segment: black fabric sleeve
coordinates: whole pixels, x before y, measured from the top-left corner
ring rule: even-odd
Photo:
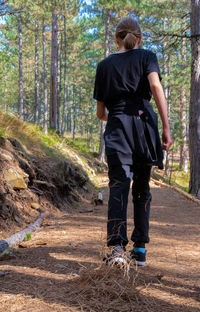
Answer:
[[[103,74],[100,62],[97,67],[95,81],[94,89],[93,98],[99,101],[104,101],[103,84]]]
[[[162,80],[162,76],[161,75],[159,66],[156,54],[150,51],[149,52],[147,55],[145,67],[145,72],[146,76],[152,72],[157,72],[159,76],[160,81]]]

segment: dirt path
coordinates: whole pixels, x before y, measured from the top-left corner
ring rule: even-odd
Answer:
[[[0,311],[4,312],[59,311],[71,312],[80,311],[92,311],[96,312],[105,311],[137,311],[172,311],[193,312],[200,311],[200,206],[188,200],[178,193],[167,188],[161,188],[152,184],[152,190],[153,200],[152,204],[150,232],[151,241],[147,247],[148,251],[148,264],[145,268],[130,269],[127,277],[117,270],[101,266],[101,260],[105,250],[107,202],[108,194],[107,179],[101,175],[99,179],[101,186],[105,187],[104,197],[105,205],[96,207],[86,200],[72,213],[61,213],[56,216],[48,218],[41,231],[33,234],[31,239],[28,243],[29,247],[22,249],[22,257],[2,262],[0,270],[5,270],[8,274],[0,278]],[[131,195],[130,193],[129,208],[129,238],[133,227]],[[133,246],[129,242],[128,251]],[[41,246],[37,243],[47,243]]]

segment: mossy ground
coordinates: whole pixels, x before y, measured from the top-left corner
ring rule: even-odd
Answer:
[[[72,162],[82,167],[83,170],[86,171],[94,186],[98,188],[95,182],[95,176],[96,164],[100,172],[105,166],[100,163],[95,157],[93,152],[89,151],[88,144],[88,139],[86,135],[81,136],[77,134],[74,142],[72,138],[72,134],[66,134],[64,137],[57,134],[55,130],[49,128],[47,136],[45,135],[42,127],[29,123],[24,122],[18,119],[15,115],[11,114],[5,114],[0,111],[0,135],[3,136],[12,137],[18,140],[23,144],[26,149],[34,155],[40,157],[47,156],[61,158],[70,158]],[[91,142],[91,150],[95,151],[98,147],[97,140],[95,136]]]

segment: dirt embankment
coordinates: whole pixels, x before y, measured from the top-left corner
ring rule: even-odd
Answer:
[[[79,166],[74,164],[70,159],[45,156],[38,157],[34,155],[23,146],[18,140],[11,138],[0,137],[0,172],[1,176],[0,183],[0,240],[5,232],[13,232],[36,219],[41,211],[58,209],[67,211],[71,207],[91,190],[92,186],[86,173]]]

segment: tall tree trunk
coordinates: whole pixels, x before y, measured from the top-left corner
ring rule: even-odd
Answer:
[[[170,172],[169,171],[170,167],[169,166],[169,151],[164,151],[164,174],[167,176],[169,176]],[[170,116],[170,111],[169,94],[169,86],[167,82],[165,82],[164,85],[164,91],[167,102],[167,106],[168,116]],[[164,54],[165,63],[164,67],[164,71],[166,76],[169,74],[168,61],[169,61],[167,56],[165,55]]]
[[[71,108],[70,104],[72,101],[74,100],[70,101],[70,103],[69,102],[68,100],[67,103],[67,132],[70,133],[71,133],[71,126],[72,124],[71,117],[72,119],[71,114]],[[71,91],[71,92],[73,96],[73,91]],[[68,87],[68,91],[69,93],[69,89]]]
[[[38,24],[36,24],[35,35],[35,105],[34,118],[34,122],[37,124],[39,124],[39,39],[38,28]]]
[[[88,114],[87,113],[88,119],[88,128],[89,136],[87,136],[88,146],[88,148],[91,152],[92,147],[93,131],[94,124],[93,121],[93,112],[92,99],[90,102],[90,108]]]
[[[170,73],[169,66],[169,55],[170,54],[166,53],[167,42],[164,41],[163,44],[163,50],[164,68],[164,73],[165,77],[168,77]],[[170,93],[169,84],[167,80],[168,79],[166,79],[163,86],[164,88],[164,92],[167,103],[168,116],[170,117],[170,106],[169,97]],[[169,171],[170,167],[169,166],[169,152],[164,151],[164,174],[167,176],[169,176],[170,172]],[[163,25],[164,31],[168,28],[167,19],[164,19],[164,21]]]
[[[51,57],[51,70],[50,89],[50,127],[56,129],[57,129],[57,15],[54,11],[52,14],[52,38]]]
[[[43,89],[44,89],[42,84],[43,82],[43,71],[41,71],[39,75],[39,104],[38,119],[38,125],[41,125],[42,115],[43,111],[42,106],[43,93]]]
[[[46,53],[45,30],[45,18],[43,18],[43,29],[42,33],[43,37],[43,66],[44,84],[44,132],[47,136],[48,130],[48,101],[47,84],[47,77],[46,60]]]
[[[188,172],[188,168],[187,149],[187,122],[186,103],[186,93],[184,88],[183,86],[181,92],[180,111],[181,129],[181,135],[180,154],[180,167],[183,171],[187,173]]]
[[[66,18],[64,15],[64,100],[63,105],[62,118],[62,122],[61,131],[62,135],[64,135],[66,124],[66,116],[67,98],[68,94],[67,79],[67,44],[66,27]]]
[[[92,148],[93,131],[93,124],[91,124],[89,128],[89,135],[88,146],[90,152]]]
[[[61,103],[62,87],[62,32],[61,34],[60,43],[60,47],[59,51],[60,51],[59,55],[58,66],[58,95],[57,112],[57,125],[59,133],[61,133],[61,126],[60,113]]]
[[[82,112],[81,110],[79,119],[80,125],[80,133],[82,137],[84,134],[84,130],[83,117],[83,110]]]
[[[200,0],[191,0],[191,48],[192,56],[191,73],[190,108],[189,134],[189,141],[190,163],[190,181],[189,192],[195,195],[200,199],[200,86],[200,25]]]
[[[181,131],[181,135],[180,154],[180,167],[183,171],[187,173],[188,171],[187,149],[187,113],[186,102],[187,104],[186,97],[186,93],[185,88],[183,85],[181,89],[180,111]],[[182,49],[181,53],[182,61],[182,71],[183,73],[186,67],[186,38],[183,38],[182,41]]]
[[[6,71],[5,78],[5,90],[4,105],[4,113],[7,113],[8,106],[7,99],[7,90],[8,92],[7,85],[7,73]]]
[[[111,9],[106,9],[106,15],[105,40],[105,44],[104,57],[106,57],[109,55],[110,51],[110,29],[111,13]],[[105,121],[101,121],[100,139],[99,154],[99,159],[103,162],[105,162],[105,147],[104,136],[103,136],[105,131],[106,123]]]
[[[73,141],[75,141],[75,137],[77,128],[77,108],[76,89],[75,85],[73,85]]]
[[[19,41],[19,117],[22,121],[24,118],[24,109],[23,92],[23,57],[22,53],[23,49],[22,34],[22,28],[21,13],[21,9],[20,7],[18,18],[18,23]]]

